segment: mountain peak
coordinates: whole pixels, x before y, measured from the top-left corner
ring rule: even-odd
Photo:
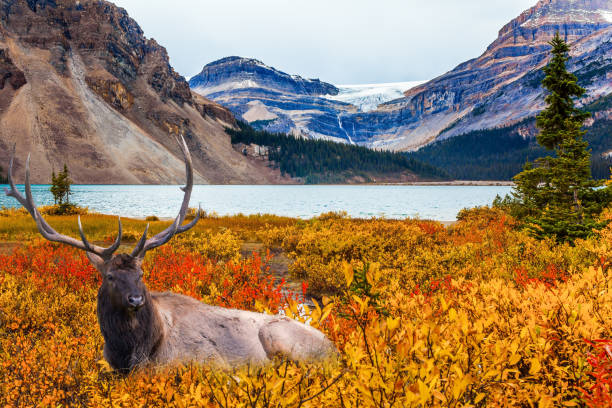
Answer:
[[[207,64],[199,74],[191,78],[189,82],[191,88],[203,95],[209,95],[220,92],[253,88],[260,88],[278,92],[300,95],[337,95],[339,91],[335,86],[316,79],[306,79],[296,75],[290,75],[267,65],[257,59],[234,56],[229,56]]]
[[[270,69],[274,69],[265,64],[261,61],[254,58],[243,57],[237,56],[228,56],[212,62],[206,65],[205,67],[213,66],[217,66],[225,64],[240,64],[257,66],[264,67]]]
[[[612,22],[612,1],[608,0],[540,0],[536,6],[526,12],[531,12],[530,18],[522,26],[533,27],[545,24],[557,24],[561,25],[571,23],[603,24],[606,25]]]
[[[498,38],[488,49],[493,49],[505,44],[529,43],[532,47],[535,43],[547,43],[557,31],[567,42],[572,42],[593,32],[612,25],[612,0],[540,0],[535,6],[525,11],[519,16],[504,26],[499,32]]]

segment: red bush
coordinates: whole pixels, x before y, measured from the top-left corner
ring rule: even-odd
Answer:
[[[219,292],[214,301],[220,306],[253,310],[257,302],[273,311],[277,311],[288,297],[298,298],[297,294],[284,290],[284,279],[276,284],[267,264],[268,259],[264,260],[257,254],[239,262],[215,263],[199,254],[185,249],[176,249],[170,246],[164,246],[150,253],[146,259],[143,268],[147,285],[151,290],[160,291],[173,290],[200,299],[209,292],[210,285],[215,284]],[[100,274],[90,263],[84,252],[68,246],[41,241],[35,242],[18,248],[10,255],[0,255],[0,271],[19,276],[27,276],[44,289],[66,285],[76,290],[97,288],[101,282]]]
[[[612,339],[610,339],[592,341],[584,340],[594,348],[594,352],[590,354],[587,360],[592,369],[591,375],[596,383],[587,390],[582,389],[583,398],[589,408],[608,408],[612,407]]]
[[[27,275],[42,288],[56,287],[61,284],[77,290],[100,285],[100,275],[95,268],[91,265],[84,252],[79,251],[65,245],[55,244],[44,241],[36,241],[25,246],[16,248],[12,255],[0,255],[0,270],[19,276]]]
[[[530,277],[526,269],[522,267],[515,270],[515,281],[517,285],[524,288],[530,285],[536,285],[541,284],[548,288],[554,287],[560,282],[566,282],[568,278],[568,274],[557,266],[553,264],[550,264],[538,276]]]

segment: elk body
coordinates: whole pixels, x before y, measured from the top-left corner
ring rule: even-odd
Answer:
[[[121,242],[122,228],[120,219],[117,240],[107,249],[88,243],[78,219],[81,241],[58,233],[43,218],[33,202],[29,178],[29,156],[26,163],[25,197],[17,190],[12,177],[14,150],[8,173],[10,190],[4,189],[7,195],[15,198],[33,217],[42,236],[48,240],[63,243],[85,251],[90,261],[100,273],[103,280],[97,296],[97,313],[99,325],[105,341],[104,357],[114,369],[125,372],[147,365],[165,365],[178,363],[203,362],[229,368],[249,364],[265,364],[275,357],[310,361],[328,358],[336,354],[335,347],[320,331],[289,318],[207,305],[191,297],[169,292],[159,293],[149,291],[143,281],[142,261],[147,251],[165,244],[176,234],[187,231],[199,221],[199,214],[188,225],[183,225],[193,186],[193,173],[190,152],[181,137],[180,146],[186,162],[187,182],[179,214],[171,226],[151,238],[147,238],[148,226],[131,254],[115,254]]]

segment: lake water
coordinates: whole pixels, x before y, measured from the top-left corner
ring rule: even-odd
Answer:
[[[195,207],[200,203],[205,212],[215,212],[220,215],[265,213],[302,218],[310,218],[329,211],[346,211],[350,216],[363,218],[380,217],[399,219],[410,217],[443,221],[453,221],[460,209],[491,204],[497,194],[503,196],[511,191],[511,187],[505,186],[405,186],[383,185],[317,186],[220,186],[194,185],[190,206]],[[96,212],[133,217],[142,217],[153,215],[160,217],[176,217],[183,195],[178,186],[79,185],[73,185],[71,201],[81,206],[85,206]],[[53,199],[48,185],[36,185],[31,187],[36,205],[53,204]],[[2,188],[0,196],[0,207],[19,206],[15,199],[5,196]]]

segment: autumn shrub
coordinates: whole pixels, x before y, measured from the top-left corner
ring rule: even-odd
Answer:
[[[122,242],[127,242],[134,243],[138,241],[142,236],[144,231],[128,228],[122,230]],[[116,240],[118,231],[114,231],[104,236],[103,240],[105,244],[110,245]]]
[[[142,370],[123,377],[113,373],[102,357],[103,341],[96,322],[95,299],[99,278],[82,252],[37,240],[0,258],[0,406],[200,407],[323,407],[508,407],[609,406],[612,324],[612,228],[572,247],[547,241],[535,241],[513,228],[513,220],[496,211],[481,209],[465,213],[451,229],[428,221],[355,220],[340,216],[289,223],[250,225],[244,231],[255,232],[270,245],[286,248],[297,262],[302,259],[300,273],[309,280],[316,277],[332,288],[330,297],[322,295],[309,306],[271,277],[266,257],[232,258],[241,233],[227,234],[216,224],[150,252],[144,262],[145,281],[152,290],[169,290],[184,293],[211,304],[274,313],[281,308],[285,314],[320,328],[338,346],[339,362],[319,365],[278,361],[264,367],[247,367],[225,372],[198,365]],[[197,242],[199,236],[218,236],[217,250],[201,251]],[[306,261],[307,249],[313,251],[311,268]],[[334,272],[333,282],[319,275]]]
[[[593,383],[590,388],[582,390],[584,399],[588,407],[593,408],[612,407],[612,340],[604,339],[591,341],[587,340],[585,341],[593,347],[593,352],[590,353],[587,360],[592,369],[591,373],[588,374],[593,378]]]
[[[581,389],[585,383],[591,383],[587,361],[589,346],[583,338],[610,338],[612,325],[608,317],[612,310],[611,280],[602,269],[590,268],[553,287],[535,283],[523,287],[501,279],[469,281],[446,279],[447,286],[442,284],[426,293],[406,294],[396,282],[390,287],[375,280],[377,275],[371,274],[373,288],[390,292],[385,305],[388,316],[377,313],[368,298],[353,298],[348,305],[350,320],[358,322],[343,348],[346,360],[358,375],[355,381],[360,400],[354,401],[370,406],[384,406],[394,403],[400,406],[575,406],[581,405]]]
[[[34,282],[42,289],[48,289],[58,285],[72,289],[77,289],[93,287],[101,282],[99,274],[86,257],[84,253],[77,252],[72,248],[64,245],[52,244],[42,240],[36,240],[29,244],[16,248],[12,255],[0,255],[0,270],[12,275],[26,277],[30,282]]]
[[[182,234],[177,236],[170,245],[176,248],[185,248],[198,253],[205,257],[220,260],[238,260],[240,257],[240,250],[243,241],[234,233],[228,229],[218,232],[205,231],[199,232],[190,232],[186,234]]]
[[[39,206],[38,209],[42,215],[58,215],[67,216],[82,215],[93,214],[87,207],[81,207],[77,205],[68,203],[63,205],[57,205]],[[22,207],[2,207],[0,210],[0,217],[28,216],[27,210]]]
[[[343,290],[342,265],[345,261],[358,270],[368,263],[378,263],[384,276],[398,278],[405,287],[412,288],[446,276],[457,278],[514,278],[519,269],[530,278],[537,277],[554,267],[568,273],[591,264],[596,256],[582,246],[559,245],[552,240],[538,240],[515,228],[517,224],[511,217],[499,210],[486,208],[478,208],[460,213],[458,223],[448,228],[437,222],[417,220],[394,220],[376,219],[360,220],[331,215],[287,226],[274,228],[260,232],[260,238],[269,248],[280,247],[294,260],[289,270],[294,278],[308,280],[311,294],[325,293],[338,294]]]
[[[199,209],[190,207],[187,211],[185,216],[185,220],[190,221],[192,220],[198,215]],[[203,216],[206,214],[203,212],[200,214]]]

